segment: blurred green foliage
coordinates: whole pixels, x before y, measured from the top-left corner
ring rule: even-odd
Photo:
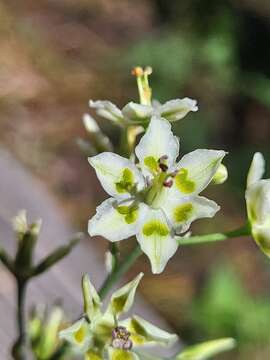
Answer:
[[[270,299],[268,293],[264,296],[252,296],[248,293],[234,268],[228,265],[221,265],[217,268],[212,269],[212,273],[203,289],[201,295],[193,303],[190,310],[191,320],[195,329],[197,334],[200,333],[202,337],[212,338],[218,336],[233,336],[237,341],[240,348],[251,344],[265,346],[269,343],[270,337]]]

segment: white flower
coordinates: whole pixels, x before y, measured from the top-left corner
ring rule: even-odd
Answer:
[[[145,345],[169,345],[173,343],[177,340],[177,336],[162,330],[136,315],[121,321],[120,316],[130,310],[133,304],[136,290],[143,275],[141,272],[135,279],[112,294],[108,308],[102,313],[102,305],[99,297],[94,287],[86,274],[83,278],[83,282],[84,308],[86,316],[68,328],[60,332],[60,337],[64,339],[73,345],[74,349],[81,353],[85,354],[85,359],[88,360],[116,359],[120,360],[133,359],[141,359],[132,349]]]
[[[180,161],[176,162],[179,151],[179,139],[172,134],[170,122],[158,117],[153,117],[145,134],[141,139],[135,150],[139,163],[136,165],[129,160],[113,153],[106,152],[90,158],[89,162],[93,166],[104,189],[111,197],[98,206],[96,214],[89,222],[88,231],[91,236],[100,235],[112,242],[121,240],[136,235],[142,250],[150,259],[153,273],[158,273],[162,272],[166,264],[179,247],[173,235],[185,232],[193,221],[199,218],[213,217],[220,208],[216,203],[198,195],[210,183],[218,168],[225,154],[225,151],[207,150],[196,150],[184,156]]]
[[[91,108],[95,108],[98,115],[99,115],[120,125],[127,124],[137,124],[148,123],[153,116],[158,116],[164,118],[169,121],[172,122],[179,120],[183,118],[190,112],[194,112],[198,110],[197,101],[186,97],[182,99],[177,99],[168,101],[162,105],[157,102],[153,102],[152,105],[139,104],[134,102],[130,102],[121,110],[115,105],[109,101],[94,101],[90,100],[89,104]]]
[[[264,253],[268,256],[270,256],[270,179],[262,179],[265,169],[265,162],[262,153],[255,153],[251,164],[247,179],[246,199],[248,218],[251,226],[251,230],[253,237],[258,245]]]

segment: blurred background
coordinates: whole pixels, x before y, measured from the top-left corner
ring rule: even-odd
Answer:
[[[134,65],[151,65],[154,71],[151,80],[154,98],[162,102],[170,99],[187,96],[199,100],[199,111],[174,124],[174,130],[180,138],[182,154],[197,148],[221,148],[229,152],[224,163],[228,167],[229,179],[224,185],[208,188],[207,195],[218,202],[223,208],[213,221],[203,220],[192,225],[192,233],[204,233],[236,228],[245,222],[244,190],[247,171],[254,151],[261,151],[270,165],[270,3],[266,0],[193,0],[186,1],[146,0],[25,0],[21,2],[0,0],[0,146],[14,155],[33,175],[41,180],[56,199],[74,227],[85,232],[89,216],[93,215],[96,205],[106,197],[84,155],[77,146],[76,139],[87,137],[80,117],[88,110],[88,99],[109,99],[121,108],[130,100],[138,101],[135,79],[129,73]],[[186,344],[219,337],[234,336],[240,344],[235,352],[222,355],[219,359],[236,359],[265,360],[270,358],[270,264],[251,239],[236,239],[219,244],[182,248],[170,262],[165,272],[158,276],[151,275],[148,261],[143,257],[132,271],[131,276],[142,270],[146,274],[141,291],[142,296],[165,318]],[[119,130],[103,119],[98,122],[103,130],[117,142]],[[102,254],[108,243],[102,239],[89,239]],[[132,247],[132,240],[122,244],[123,253]]]

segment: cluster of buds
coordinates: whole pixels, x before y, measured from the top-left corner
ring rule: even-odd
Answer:
[[[4,265],[15,277],[19,282],[23,283],[27,282],[31,278],[37,276],[48,270],[49,268],[69,254],[69,253],[78,242],[81,236],[80,234],[76,235],[70,242],[69,244],[59,247],[43,259],[38,264],[34,264],[34,252],[41,227],[41,220],[28,224],[26,215],[26,211],[22,210],[13,220],[13,226],[17,239],[17,250],[15,256],[13,257],[4,249],[0,247],[0,260]]]

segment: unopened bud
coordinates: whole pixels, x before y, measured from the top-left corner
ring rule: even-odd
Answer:
[[[24,235],[27,231],[28,230],[28,226],[26,214],[26,210],[21,210],[12,220],[12,222],[13,228],[16,234],[17,234],[18,240],[22,240],[22,239]]]
[[[227,180],[228,176],[228,172],[226,166],[222,164],[220,164],[220,165],[214,176],[212,180],[212,184],[213,184],[217,185],[222,184]]]

